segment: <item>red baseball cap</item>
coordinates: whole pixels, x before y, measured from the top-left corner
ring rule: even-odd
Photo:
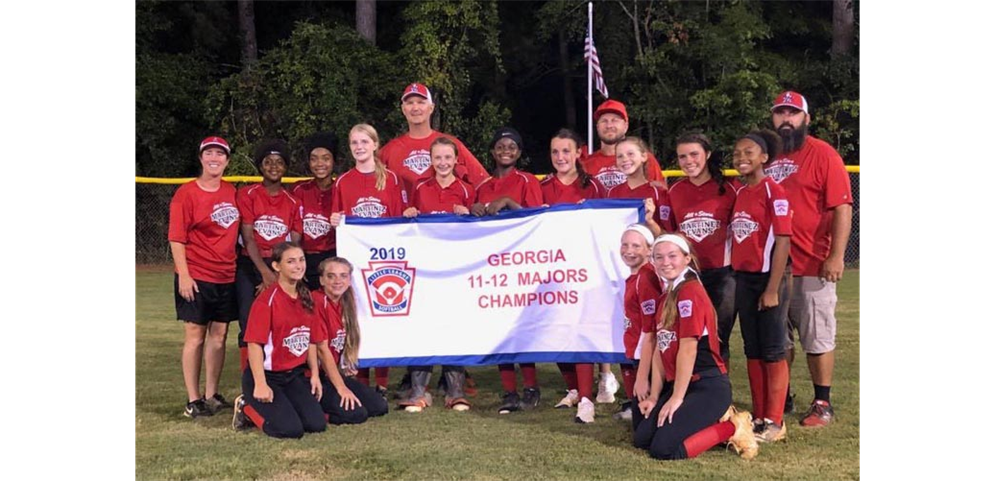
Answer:
[[[213,146],[217,146],[223,149],[226,154],[230,155],[230,149],[229,145],[226,140],[220,137],[216,136],[211,136],[206,138],[201,142],[199,151],[202,152],[208,147]]]
[[[614,113],[622,117],[628,123],[628,117],[626,108],[624,104],[615,100],[607,100],[598,106],[593,115],[594,120],[596,123],[603,113]]]
[[[773,106],[771,108],[771,112],[781,106],[789,106],[802,111],[808,115],[808,103],[804,96],[794,91],[786,91],[778,95],[774,102]]]
[[[412,83],[405,88],[402,94],[401,99],[402,102],[408,97],[412,95],[418,95],[428,100],[429,103],[434,103],[432,97],[431,93],[426,86],[420,83]]]

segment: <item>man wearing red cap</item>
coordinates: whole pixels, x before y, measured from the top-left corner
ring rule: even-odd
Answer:
[[[627,177],[616,166],[615,150],[617,143],[624,139],[628,129],[628,117],[626,108],[624,104],[615,100],[607,100],[595,110],[593,116],[601,146],[600,150],[590,155],[583,155],[587,149],[582,149],[581,165],[588,174],[597,178],[608,190],[625,181]],[[665,189],[666,185],[659,162],[653,154],[649,153],[647,163],[647,179],[652,183],[657,183]]]
[[[388,169],[399,175],[402,179],[405,190],[410,198],[414,187],[421,180],[429,179],[434,177],[430,156],[430,146],[435,139],[444,136],[454,141],[458,148],[455,172],[456,177],[476,186],[488,177],[488,173],[474,156],[460,140],[450,135],[433,130],[431,126],[431,116],[434,111],[434,105],[431,93],[422,83],[412,83],[405,88],[401,97],[401,107],[408,124],[409,132],[392,140],[381,148],[379,156]]]
[[[793,277],[788,312],[788,333],[789,363],[794,358],[792,330],[797,329],[802,346],[806,353],[816,397],[801,422],[802,426],[815,427],[829,425],[834,416],[829,396],[834,365],[836,322],[834,310],[837,301],[836,284],[842,277],[845,251],[851,229],[852,209],[851,185],[841,157],[828,143],[807,134],[810,118],[808,101],[798,92],[786,91],[777,97],[772,107],[772,124],[783,139],[784,153],[767,164],[765,172],[784,187],[792,210],[792,235],[790,253]]]

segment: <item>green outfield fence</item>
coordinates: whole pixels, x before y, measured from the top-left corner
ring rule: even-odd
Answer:
[[[158,178],[136,177],[136,215],[135,222],[136,244],[136,264],[151,265],[169,265],[172,261],[167,237],[168,229],[170,200],[178,186],[193,179],[190,178]],[[851,236],[846,250],[845,261],[848,266],[855,266],[859,264],[859,215],[860,209],[859,166],[847,166],[853,190],[853,212]],[[238,187],[247,183],[260,182],[261,178],[257,176],[224,177]],[[669,178],[682,176],[681,171],[664,171],[664,175]],[[292,183],[306,178],[285,178],[284,183]],[[728,169],[726,175],[735,176],[736,172]]]

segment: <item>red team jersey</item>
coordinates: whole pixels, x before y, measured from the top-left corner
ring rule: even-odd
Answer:
[[[476,196],[476,192],[473,186],[457,178],[447,187],[443,188],[434,177],[418,183],[413,193],[411,205],[418,209],[419,213],[454,213],[454,205],[461,205],[468,208],[472,205]]]
[[[689,179],[684,178],[671,185],[669,191],[672,213],[678,230],[689,239],[702,269],[713,269],[729,266],[731,262],[731,238],[729,227],[737,191],[743,186],[738,180],[732,179],[725,182],[725,193],[720,195],[718,191],[718,183],[714,178],[697,187]]]
[[[382,147],[379,153],[380,159],[385,163],[387,168],[398,174],[403,182],[403,187],[407,193],[413,194],[413,190],[419,181],[434,177],[435,173],[432,167],[429,148],[436,139],[443,136],[455,142],[457,146],[457,163],[454,169],[454,173],[456,177],[472,185],[477,185],[489,176],[487,172],[478,160],[466,147],[460,140],[452,136],[433,130],[429,136],[421,139],[415,139],[406,134],[392,140]]]
[[[303,229],[300,213],[300,202],[283,188],[275,196],[270,196],[262,184],[255,184],[239,189],[237,199],[243,225],[253,225],[253,236],[262,257],[271,257],[273,247],[282,242],[291,240],[290,233],[296,232],[300,233]],[[243,255],[248,255],[243,243]]]
[[[660,281],[651,263],[646,263],[626,279],[624,295],[624,325],[623,342],[625,350],[625,354],[628,359],[635,359],[635,355],[642,333],[655,332],[655,322],[658,300],[661,294],[661,288]]]
[[[641,199],[652,198],[656,206],[656,212],[650,213],[659,226],[666,232],[674,232],[676,227],[674,223],[674,219],[669,195],[667,190],[659,188],[648,182],[634,189],[630,188],[626,181],[614,187],[609,189],[607,196],[610,199]]]
[[[205,191],[194,180],[178,188],[171,201],[168,235],[168,241],[184,244],[189,274],[193,279],[213,283],[224,284],[234,282],[236,254],[235,247],[238,238],[240,213],[236,205],[236,190],[230,183],[223,181],[216,192]]]
[[[393,172],[387,169],[384,190],[380,191],[376,189],[376,176],[375,172],[364,174],[353,168],[338,178],[334,186],[335,191],[332,204],[332,212],[341,212],[348,216],[368,218],[395,217],[401,216],[407,205],[407,197],[402,188],[400,178]]]
[[[318,321],[315,327],[315,336],[321,339],[317,339],[312,343],[317,344],[325,340],[329,340],[329,347],[336,365],[340,365],[341,354],[344,348],[346,337],[346,333],[342,320],[341,303],[332,302],[323,291],[319,289],[311,292]]]
[[[331,250],[336,248],[334,230],[329,221],[329,216],[332,211],[332,201],[334,193],[334,185],[327,190],[321,191],[314,179],[296,183],[290,191],[300,201],[302,208],[302,247],[305,252],[313,254]]]
[[[766,174],[783,187],[792,208],[793,234],[791,240],[792,272],[800,276],[818,276],[823,262],[829,256],[833,216],[832,209],[843,204],[852,204],[851,184],[841,157],[828,143],[807,135],[801,148],[797,151],[786,154],[768,163],[765,169]]]
[[[732,259],[732,268],[737,271],[758,273],[770,271],[772,253],[776,236],[792,236],[792,227],[790,205],[783,188],[770,177],[765,177],[759,184],[745,186],[740,190],[735,203],[733,217],[730,227],[733,236]]]
[[[680,339],[693,338],[699,341],[692,374],[697,374],[707,370],[717,368],[723,373],[727,373],[727,369],[721,357],[715,311],[705,289],[700,281],[692,280],[680,290],[676,303],[678,312],[676,321],[671,330],[657,329],[657,347],[660,352],[666,381],[674,382],[676,375],[676,361],[680,346]],[[658,300],[659,307],[658,312],[662,313],[667,294],[665,292]],[[706,342],[700,342],[707,336]]]
[[[590,175],[598,179],[606,189],[610,189],[625,182],[627,179],[626,175],[617,168],[616,157],[605,155],[599,150],[590,155],[584,155],[586,148],[582,149],[582,156],[578,161],[581,167]],[[657,181],[661,182],[666,186],[666,180],[662,174],[662,170],[658,161],[654,155],[650,152],[647,156],[646,169],[646,177],[650,182]]]
[[[272,285],[257,296],[251,307],[244,336],[245,342],[263,345],[264,357],[264,369],[268,371],[287,371],[306,363],[309,344],[317,344],[324,340],[321,335],[325,332],[315,328],[319,320],[315,312],[308,312],[299,300],[289,296],[277,282]]]
[[[537,207],[543,205],[543,198],[538,179],[533,174],[519,171],[513,167],[508,174],[501,178],[490,177],[477,186],[477,202],[484,204],[490,203],[500,197],[507,196],[524,208]]]
[[[590,182],[586,188],[581,188],[581,182],[579,178],[569,185],[564,185],[554,173],[550,173],[540,183],[540,187],[544,203],[549,205],[553,205],[559,203],[577,203],[582,200],[591,199],[603,199],[607,194],[607,190],[596,177],[591,177]]]

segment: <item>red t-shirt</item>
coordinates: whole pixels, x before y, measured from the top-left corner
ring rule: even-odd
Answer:
[[[454,213],[454,206],[459,204],[469,209],[477,195],[473,186],[457,178],[447,187],[443,188],[434,177],[419,182],[415,188],[412,198],[412,206],[416,207],[420,213]]]
[[[461,141],[453,136],[433,130],[429,136],[421,139],[414,139],[408,134],[393,139],[381,148],[379,156],[389,169],[397,173],[402,179],[403,187],[407,193],[411,194],[418,181],[434,177],[435,173],[432,167],[429,146],[438,138],[444,136],[455,142],[457,146],[457,163],[454,169],[454,173],[456,177],[472,185],[477,185],[489,176],[487,172],[478,160],[466,147]]]
[[[676,376],[676,361],[680,346],[680,339],[693,338],[699,340],[692,375],[711,369],[717,368],[723,373],[727,373],[727,369],[721,357],[715,311],[706,291],[700,281],[692,280],[679,291],[677,299],[677,318],[671,330],[657,329],[657,347],[661,354],[666,381],[674,381]],[[662,315],[667,293],[659,297],[658,323]]]
[[[591,199],[600,199],[606,196],[607,190],[596,177],[591,177],[590,182],[586,188],[581,188],[581,182],[579,178],[574,180],[570,185],[564,185],[554,172],[544,178],[540,183],[540,187],[544,203],[550,205],[561,203],[577,203],[582,200]]]
[[[407,197],[402,188],[400,179],[394,172],[387,170],[386,181],[383,190],[376,190],[376,176],[375,172],[364,174],[353,168],[338,178],[334,186],[335,191],[332,204],[332,212],[341,212],[348,216],[354,216],[366,218],[397,217],[402,215],[403,211],[407,206]]]
[[[725,193],[720,195],[718,191],[718,183],[714,178],[697,187],[689,179],[684,178],[671,185],[669,191],[673,214],[678,230],[689,239],[702,269],[713,269],[729,266],[731,262],[731,239],[728,228],[736,198],[736,191],[743,185],[733,178],[724,183]]]
[[[291,192],[300,202],[302,206],[302,223],[303,227],[302,248],[307,253],[317,253],[329,251],[336,248],[334,230],[329,221],[329,216],[332,211],[332,201],[334,193],[334,185],[324,191],[318,187],[316,181],[314,179],[299,182],[292,187]]]
[[[626,182],[627,178],[625,174],[620,171],[617,166],[615,157],[604,154],[599,150],[590,155],[585,155],[586,149],[582,149],[582,156],[578,161],[588,174],[598,179],[606,189],[610,189],[616,186]],[[662,170],[658,161],[652,152],[647,155],[646,170],[646,177],[650,182],[657,181],[661,182],[666,186],[666,179],[662,174]]]
[[[773,250],[776,236],[792,236],[793,231],[792,227],[790,205],[783,188],[770,177],[766,177],[758,184],[745,186],[739,191],[734,207],[733,219],[729,226],[733,236],[732,259],[733,270],[754,273],[770,271]]]
[[[329,340],[329,347],[336,365],[340,365],[341,355],[345,345],[346,333],[342,319],[342,308],[341,303],[331,301],[321,288],[311,292],[318,319],[314,332],[316,337],[321,337],[313,342],[317,344],[325,340]]]
[[[262,257],[266,258],[272,256],[272,248],[282,242],[291,240],[290,232],[302,232],[303,228],[300,209],[300,202],[293,196],[282,188],[276,195],[270,196],[262,184],[256,184],[243,187],[237,193],[238,206],[241,216],[243,225],[251,225],[253,229],[253,236]],[[243,243],[243,255],[248,255]]]
[[[623,341],[626,357],[630,359],[635,359],[635,354],[642,332],[655,332],[655,322],[658,300],[661,294],[661,287],[659,278],[654,271],[652,264],[646,262],[635,274],[631,274],[626,280],[624,296],[624,326]]]
[[[843,204],[852,204],[851,183],[840,155],[827,143],[808,135],[799,151],[786,154],[770,162],[765,169],[766,174],[783,187],[792,208],[793,234],[791,240],[792,271],[796,276],[818,276],[823,262],[827,259],[830,251],[833,216],[833,208]]]
[[[659,188],[648,182],[639,186],[634,189],[629,187],[628,182],[624,182],[608,190],[607,198],[612,199],[641,199],[652,198],[656,206],[656,212],[651,213],[654,219],[661,228],[666,232],[674,232],[676,228],[675,224],[669,195],[667,190]]]
[[[236,254],[235,247],[238,238],[240,214],[236,205],[236,190],[230,183],[222,181],[218,190],[214,192],[205,191],[194,180],[178,188],[171,201],[168,235],[168,241],[184,244],[189,275],[196,280],[222,284],[234,282]]]
[[[500,197],[507,196],[524,208],[537,207],[543,205],[543,198],[538,179],[532,174],[513,168],[508,174],[501,178],[490,177],[476,187],[477,195],[477,202],[484,204],[489,203]]]
[[[286,293],[278,283],[274,283],[256,297],[251,307],[244,336],[244,342],[263,345],[264,355],[264,369],[268,371],[287,371],[306,363],[309,344],[317,344],[323,340],[317,331],[312,337],[312,330],[319,320],[314,312],[307,311],[299,299],[295,299]]]

